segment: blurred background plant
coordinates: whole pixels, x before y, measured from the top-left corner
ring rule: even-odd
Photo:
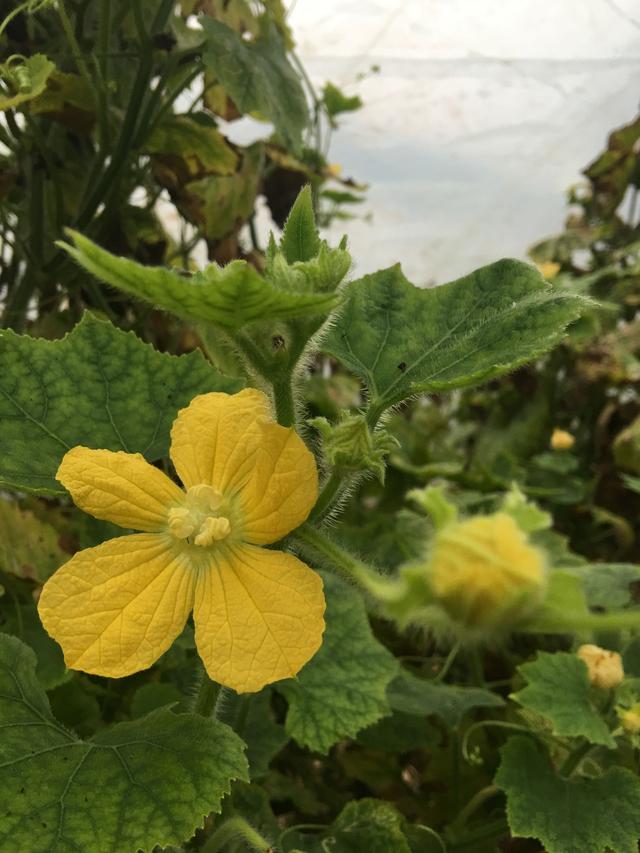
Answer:
[[[339,177],[339,170],[326,160],[331,135],[341,113],[359,108],[360,102],[329,83],[317,92],[298,58],[281,0],[186,0],[177,4],[163,0],[102,0],[98,2],[30,1],[18,4],[0,2],[0,208],[0,301],[3,325],[22,331],[28,323],[40,335],[58,334],[73,326],[85,308],[93,308],[166,347],[166,320],[98,285],[55,246],[67,226],[74,227],[116,253],[150,264],[166,264],[189,269],[196,263],[246,258],[260,268],[263,256],[253,223],[258,198],[264,199],[274,222],[281,226],[301,186],[312,184],[317,216],[326,224],[359,195],[360,186]],[[260,139],[247,147],[231,143],[225,129],[247,115],[268,123]]]

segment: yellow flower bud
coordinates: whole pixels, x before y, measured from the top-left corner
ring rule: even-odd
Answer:
[[[428,566],[428,579],[433,594],[454,621],[469,629],[484,632],[507,628],[526,618],[542,600],[545,587],[546,573],[543,555],[530,542],[511,515],[499,512],[489,516],[480,516],[459,522],[450,523],[436,534]]]
[[[589,679],[592,685],[601,689],[610,689],[618,686],[624,680],[624,671],[621,657],[619,653],[606,650],[593,644],[584,644],[578,648],[576,655],[587,665]]]
[[[640,704],[636,704],[631,709],[618,710],[618,716],[622,726],[627,733],[632,734],[636,734],[640,733]]]
[[[556,276],[560,269],[560,264],[551,261],[547,261],[537,265],[539,270],[541,274],[545,279],[550,280]]]
[[[567,431],[557,428],[553,430],[550,442],[550,445],[553,450],[569,450],[575,445],[575,439],[573,435]]]

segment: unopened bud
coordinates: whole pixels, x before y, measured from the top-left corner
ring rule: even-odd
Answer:
[[[559,451],[569,450],[575,445],[575,437],[567,431],[557,428],[553,430],[550,442],[551,449]]]
[[[511,627],[528,617],[542,601],[546,584],[546,570],[543,556],[529,541],[526,535],[511,516],[502,511],[488,516],[480,516],[447,525],[436,534],[427,569],[429,585],[435,598],[446,611],[453,621],[466,628],[484,633]]]
[[[592,685],[601,689],[609,689],[617,687],[624,679],[624,671],[621,657],[619,653],[607,650],[593,644],[584,644],[578,648],[576,655],[587,665],[589,679]]]
[[[307,421],[318,430],[322,439],[322,447],[325,458],[334,466],[345,471],[360,471],[373,470],[380,481],[384,482],[386,456],[397,446],[398,442],[383,429],[372,431],[363,415],[345,415],[337,424],[333,425],[322,416]]]

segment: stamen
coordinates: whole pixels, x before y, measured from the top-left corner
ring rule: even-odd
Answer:
[[[170,510],[168,516],[168,523],[171,534],[178,538],[184,539],[189,537],[194,533],[196,526],[192,514],[187,508],[177,507]]]
[[[204,520],[194,541],[196,545],[205,547],[213,544],[227,537],[231,529],[230,521],[225,517],[217,517],[209,516]]]

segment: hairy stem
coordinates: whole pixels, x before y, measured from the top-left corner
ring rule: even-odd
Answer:
[[[194,712],[206,717],[210,717],[215,711],[219,694],[221,689],[220,685],[210,679],[205,671],[203,676],[194,706]]]
[[[223,850],[227,844],[233,841],[241,841],[253,851],[260,853],[267,853],[271,848],[270,843],[242,817],[236,815],[227,819],[220,827],[216,829],[205,845],[201,849],[202,853],[216,853]]]

